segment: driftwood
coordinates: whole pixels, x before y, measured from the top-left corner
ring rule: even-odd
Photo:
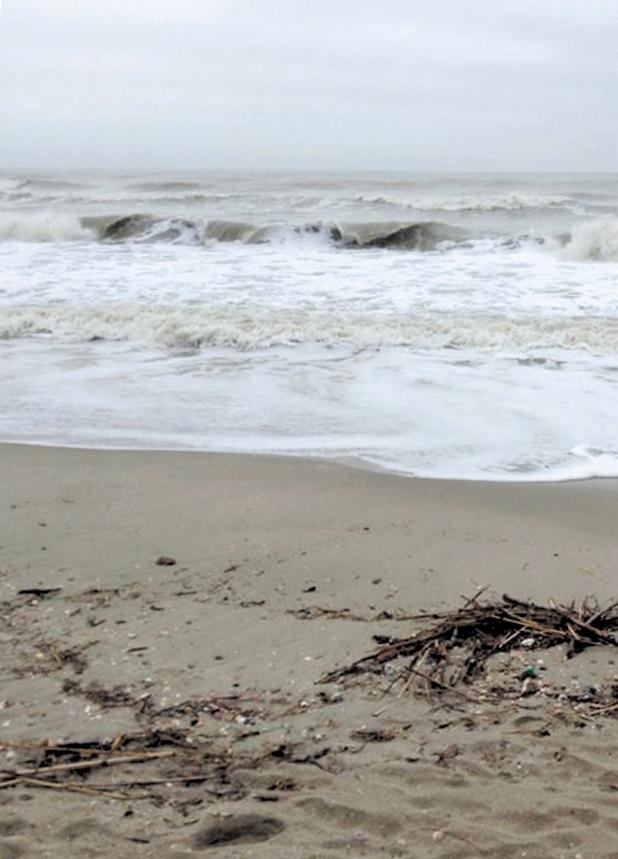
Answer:
[[[574,603],[564,606],[553,604],[543,606],[518,600],[504,594],[501,601],[480,602],[477,595],[457,610],[433,616],[434,623],[406,638],[388,640],[386,644],[350,664],[329,673],[322,678],[323,682],[340,681],[350,675],[381,672],[386,664],[404,657],[412,657],[406,669],[408,688],[415,676],[423,679],[430,687],[439,691],[454,690],[458,684],[468,682],[482,674],[487,660],[496,654],[524,646],[531,650],[563,644],[569,657],[588,647],[596,645],[618,646],[618,602],[602,609],[595,600],[587,600],[578,606]]]
[[[302,744],[294,742],[252,752],[232,754],[229,749],[216,749],[209,740],[193,737],[191,728],[166,730],[154,730],[133,734],[119,734],[113,739],[99,739],[81,742],[59,743],[48,741],[41,743],[18,742],[0,745],[0,750],[10,750],[27,760],[29,765],[0,768],[0,790],[21,787],[73,792],[117,800],[150,799],[157,803],[163,800],[162,795],[151,790],[179,785],[187,788],[199,785],[199,792],[213,798],[241,799],[250,791],[243,780],[234,776],[235,769],[256,768],[268,761],[283,761],[294,764],[306,764],[326,769],[321,760],[332,751],[328,747],[303,753]],[[99,773],[100,781],[90,781],[90,775]]]
[[[88,776],[92,770],[99,770],[119,766],[133,766],[176,757],[184,753],[199,752],[188,742],[185,734],[180,731],[153,730],[148,732],[130,735],[120,734],[112,740],[96,740],[84,742],[56,743],[49,742],[35,747],[27,743],[16,744],[12,747],[24,754],[34,756],[36,763],[31,766],[4,767],[0,769],[0,790],[18,786],[25,786],[101,795],[114,799],[137,798],[115,788],[122,787],[137,787],[160,783],[168,783],[170,778],[141,781],[137,779],[94,785],[65,780],[65,776]],[[186,783],[204,781],[212,774],[199,776],[189,773],[179,779]]]

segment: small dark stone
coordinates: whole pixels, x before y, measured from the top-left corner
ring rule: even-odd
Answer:
[[[176,565],[177,561],[173,557],[161,555],[156,561],[156,565],[163,566],[172,566]]]

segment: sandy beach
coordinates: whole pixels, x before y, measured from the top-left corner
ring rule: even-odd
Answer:
[[[617,486],[610,481],[551,484],[464,483],[408,479],[317,460],[181,453],[113,452],[4,445],[0,447],[0,638],[1,642],[0,753],[4,772],[32,771],[45,756],[44,744],[118,751],[114,765],[78,772],[56,789],[29,782],[26,774],[0,791],[0,857],[161,857],[190,855],[314,859],[353,857],[608,859],[618,857],[618,723],[615,710],[595,719],[559,703],[554,693],[610,683],[618,677],[618,658],[611,647],[594,647],[568,661],[560,646],[542,655],[548,692],[496,700],[419,695],[374,676],[349,684],[319,683],[325,674],[372,651],[377,640],[411,634],[416,622],[405,617],[455,608],[484,587],[488,595],[567,603],[593,594],[602,604],[616,598]],[[494,668],[515,685],[527,653],[513,652]]]
[[[615,3],[505,2],[309,2],[196,0],[94,3],[1,1],[0,164],[0,859],[618,859],[618,192]]]

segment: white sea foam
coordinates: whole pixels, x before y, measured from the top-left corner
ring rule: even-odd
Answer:
[[[0,214],[0,241],[11,241],[36,243],[59,242],[66,242],[90,239],[94,237],[92,231],[83,226],[79,218],[69,214],[48,211],[24,214],[20,212]]]
[[[618,377],[617,363],[568,350],[537,361],[470,350],[411,351],[394,348],[367,350],[301,345],[272,349],[252,355],[232,349],[166,353],[125,343],[68,343],[33,340],[1,342],[3,408],[0,412],[0,439],[120,447],[153,447],[305,454],[352,458],[384,468],[420,476],[515,480],[580,479],[593,476],[614,476],[617,463],[615,428],[618,421],[618,399],[606,396]]]
[[[427,194],[421,197],[412,195],[382,196],[359,196],[355,202],[372,206],[384,206],[416,211],[439,212],[488,213],[504,211],[511,212],[554,210],[562,210],[569,213],[584,214],[586,210],[584,206],[566,195],[551,195],[547,196],[512,192],[507,194],[491,195],[448,196]]]
[[[304,344],[335,346],[346,344],[359,349],[402,347],[417,349],[480,349],[484,350],[585,349],[598,353],[618,354],[618,319],[599,317],[513,318],[444,314],[406,314],[344,313],[304,310],[266,310],[244,305],[233,310],[204,305],[185,307],[114,304],[93,307],[0,307],[0,338],[7,340],[36,336],[58,337],[78,341],[99,340],[130,341],[176,347],[223,347],[249,351]]]

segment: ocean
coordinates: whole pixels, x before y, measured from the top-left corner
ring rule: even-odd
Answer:
[[[0,429],[1,441],[113,448],[185,449],[306,455],[340,459],[415,476],[497,480],[560,480],[618,476],[618,175],[486,175],[251,172],[7,171],[0,173]]]

